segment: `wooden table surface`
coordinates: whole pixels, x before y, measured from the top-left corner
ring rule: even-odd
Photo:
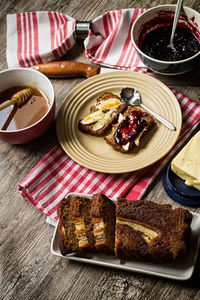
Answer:
[[[48,130],[39,138],[25,145],[9,145],[0,141],[0,196],[1,206],[0,210],[1,216],[0,223],[1,233],[0,240],[1,266],[0,299],[7,299],[123,299],[170,299],[196,299],[200,299],[200,259],[198,259],[193,277],[188,282],[182,282],[129,272],[72,262],[50,255],[50,244],[54,228],[46,222],[46,217],[28,201],[23,199],[17,189],[17,185],[42,158],[51,149],[58,143],[55,127],[56,115],[63,100],[70,90],[84,80],[76,79],[51,80],[55,90],[57,105],[55,119]],[[1,0],[0,19],[1,23],[0,30],[1,45],[0,50],[0,70],[6,69],[6,14],[11,13],[40,10],[52,10],[62,12],[80,20],[90,20],[109,10],[133,7],[152,7],[159,4],[176,3],[176,1],[146,0],[98,0],[94,1],[90,0],[63,1],[37,0],[33,1],[21,0]],[[159,79],[200,103],[200,91],[199,68],[187,74],[176,77],[159,76]],[[181,207],[168,197],[162,187],[161,180],[162,173],[144,197],[159,203],[168,203],[176,207]],[[65,60],[88,62],[84,55],[83,42],[78,42],[72,50],[67,53]],[[185,0],[184,5],[189,6],[200,12],[200,0]],[[194,212],[200,212],[199,208],[189,208]]]

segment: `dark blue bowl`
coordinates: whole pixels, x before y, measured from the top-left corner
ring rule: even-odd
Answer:
[[[185,185],[184,180],[183,180],[174,173],[171,169],[171,163],[164,172],[162,181],[163,187],[169,197],[176,202],[186,206],[200,206],[200,191],[192,187]]]
[[[161,22],[165,15],[170,16],[173,23],[173,18],[176,5],[161,5],[148,10],[141,15],[137,19],[134,23],[132,27],[131,34],[131,38],[134,46],[140,58],[145,65],[154,72],[166,75],[176,75],[184,73],[189,71],[195,68],[199,64],[200,60],[200,52],[199,52],[192,56],[186,59],[178,61],[163,61],[155,59],[149,56],[142,52],[140,48],[141,40],[141,33],[145,25],[148,24],[146,32],[148,32],[158,27],[159,22]],[[200,14],[194,10],[188,7],[183,6],[184,13],[184,17],[185,21],[181,19],[181,22],[186,22],[186,24],[189,19],[190,24],[194,24],[194,28],[198,31],[198,35],[200,35]],[[153,24],[151,29],[149,23]]]

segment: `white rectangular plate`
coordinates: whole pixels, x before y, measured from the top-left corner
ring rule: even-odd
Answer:
[[[192,275],[197,258],[200,241],[200,214],[192,213],[193,217],[191,225],[191,238],[189,244],[189,248],[187,254],[186,254],[175,262],[166,264],[158,264],[145,262],[131,261],[121,264],[119,259],[117,259],[111,256],[103,255],[99,255],[74,253],[65,255],[66,256],[62,255],[59,249],[58,242],[58,238],[57,225],[56,227],[53,236],[51,244],[51,250],[52,254],[71,260],[92,264],[108,267],[116,268],[122,270],[126,270],[141,273],[178,280],[185,280],[189,279]],[[67,194],[67,198],[71,198],[77,196],[91,198],[91,195],[75,193]]]

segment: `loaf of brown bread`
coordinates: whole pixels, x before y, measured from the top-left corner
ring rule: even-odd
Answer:
[[[93,253],[97,253],[112,254],[116,257],[123,260],[133,260],[150,261],[160,263],[173,261],[186,252],[190,236],[192,215],[188,210],[180,208],[172,209],[171,205],[158,204],[151,201],[144,200],[130,201],[122,198],[118,199],[116,204],[109,198],[102,194],[94,194],[91,199],[84,197],[73,197],[71,200],[67,198],[62,200],[58,207],[58,215],[59,219],[58,230],[58,239],[60,251],[64,255],[68,253],[83,251]]]
[[[117,124],[113,124],[111,133],[105,137],[105,141],[112,146],[114,150],[124,153],[130,152],[134,146],[139,146],[141,138],[153,127],[156,123],[153,117],[142,109],[138,107],[134,106],[129,106],[128,109],[119,115]]]
[[[104,136],[110,129],[113,123],[115,123],[117,120],[119,113],[123,112],[127,107],[127,104],[123,101],[118,96],[113,94],[114,93],[106,92],[97,98],[96,102],[90,109],[90,111],[87,116],[79,121],[78,126],[79,130],[85,133],[87,133],[96,136]]]
[[[175,260],[181,254],[185,253],[190,233],[190,227],[192,216],[189,211],[181,208],[174,209],[169,205],[165,205],[157,204],[151,201],[142,200],[132,201],[128,201],[122,198],[123,199],[118,199],[116,207],[116,225],[115,248],[115,253],[117,258],[128,260],[129,259],[135,260],[152,261],[161,263]]]

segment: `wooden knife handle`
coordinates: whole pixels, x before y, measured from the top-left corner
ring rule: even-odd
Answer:
[[[48,77],[54,78],[75,77],[88,77],[88,78],[98,74],[100,70],[100,67],[98,66],[93,65],[79,62],[67,61],[55,61],[51,62],[35,65],[31,68],[36,70],[42,73]]]

